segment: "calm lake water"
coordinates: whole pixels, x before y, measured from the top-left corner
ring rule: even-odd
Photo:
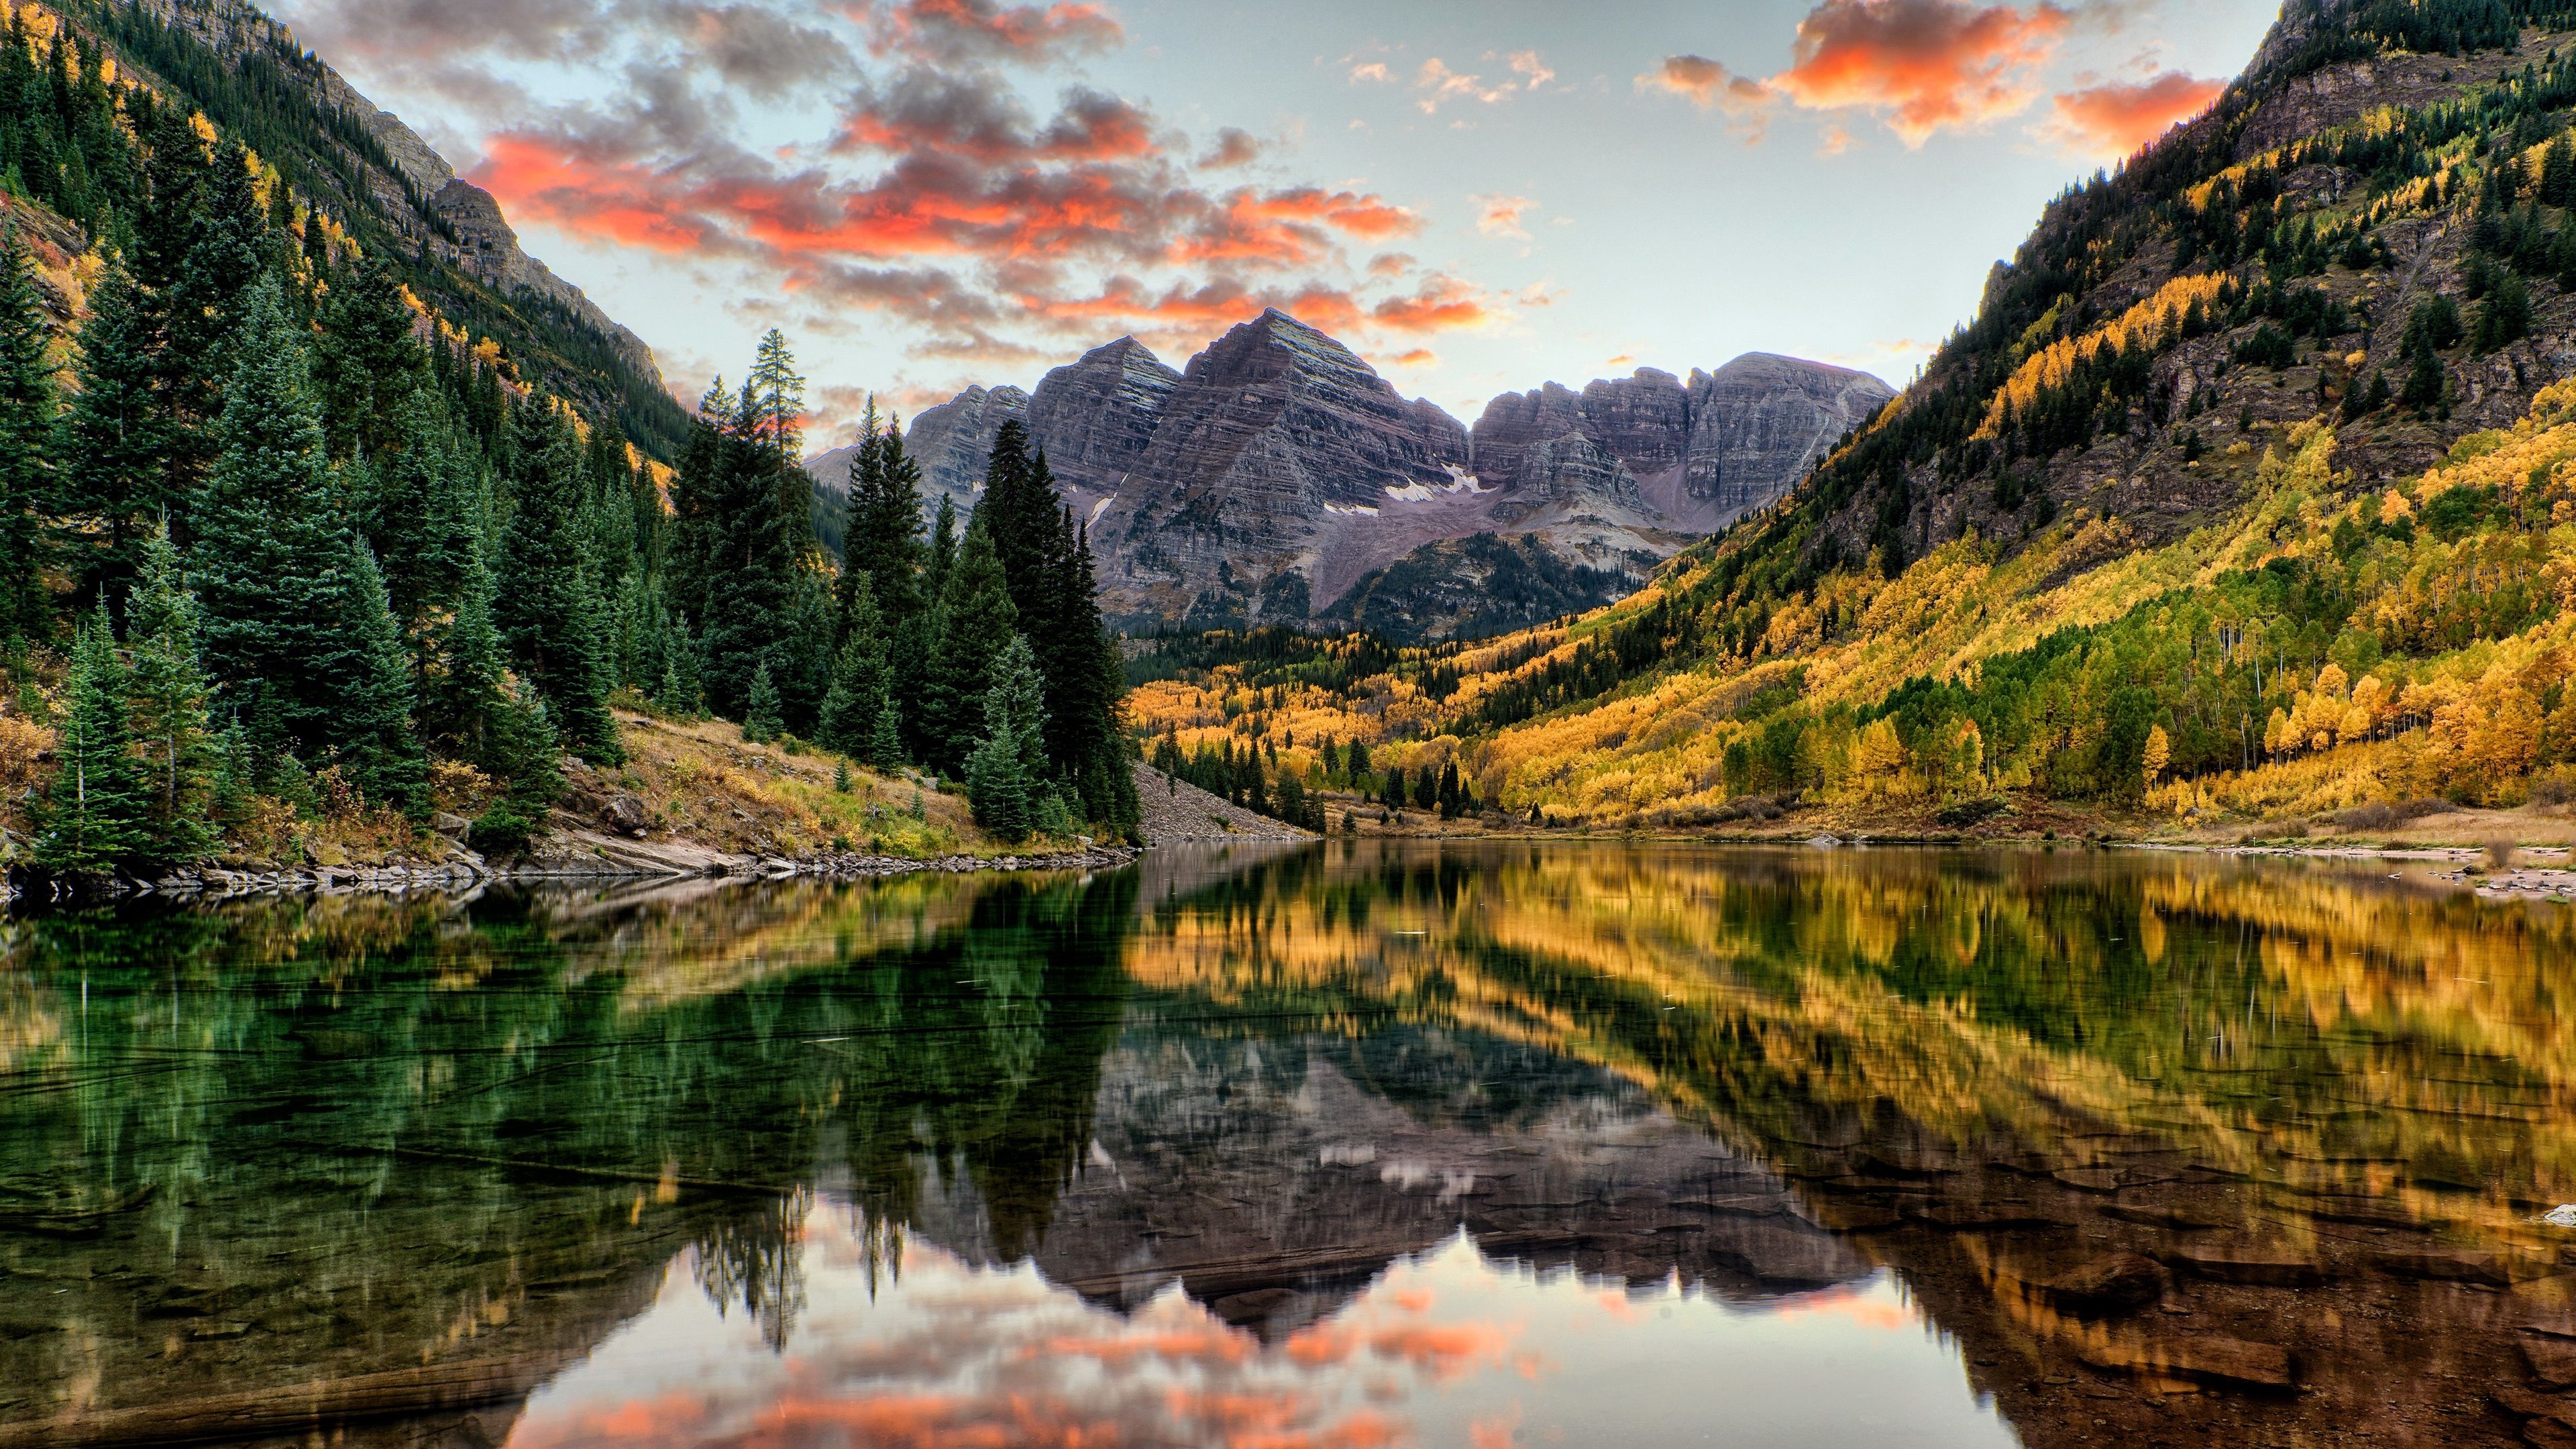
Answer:
[[[2433,893],[2363,868],[2136,853],[1970,854],[1335,843],[1279,854],[1162,854],[1100,875],[166,906],[0,922],[0,1447],[218,1441],[377,1446],[1538,1446],[2427,1445],[2576,1442],[2576,1233],[2537,1220],[2576,1190],[2576,914]]]

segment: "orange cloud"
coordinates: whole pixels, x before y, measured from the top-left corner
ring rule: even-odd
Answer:
[[[1791,67],[1768,83],[1803,108],[1818,110],[1861,109],[1890,112],[1889,127],[1910,147],[1919,147],[1941,129],[1968,128],[2027,108],[2037,96],[2028,72],[2051,57],[2071,22],[2070,12],[2044,0],[2026,12],[2006,3],[1977,7],[1964,0],[1823,0],[1799,24]]]
[[[1424,367],[1435,365],[1438,361],[1437,354],[1428,349],[1416,348],[1398,355],[1390,360],[1390,365],[1400,367]]]
[[[1485,235],[1530,240],[1530,235],[1523,225],[1524,218],[1540,205],[1535,199],[1519,196],[1496,194],[1470,197],[1480,208],[1477,229]]]
[[[1427,280],[1413,296],[1384,299],[1366,312],[1368,321],[1389,331],[1417,334],[1482,327],[1501,320],[1504,314],[1486,295],[1469,284],[1455,277],[1437,276]]]
[[[2201,113],[2225,91],[2224,82],[2166,71],[2136,85],[2108,84],[2061,94],[2053,98],[2055,118],[2049,132],[2065,143],[2098,156],[2126,156],[2146,147],[2177,124]]]
[[[646,168],[590,158],[537,137],[502,134],[487,142],[485,161],[472,176],[522,220],[533,218],[584,236],[666,254],[686,254],[706,250],[716,232],[711,222],[696,214],[683,196],[675,194],[668,178]]]

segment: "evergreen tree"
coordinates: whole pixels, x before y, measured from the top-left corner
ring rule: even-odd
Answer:
[[[411,661],[389,606],[382,576],[364,541],[352,535],[347,630],[352,656],[345,693],[336,712],[342,753],[351,765],[351,778],[369,800],[391,804],[416,817],[427,813],[426,761],[412,715]]]
[[[992,661],[989,683],[982,700],[984,730],[965,771],[969,795],[977,823],[1006,839],[1017,840],[1027,835],[1034,824],[1045,766],[1042,684],[1032,649],[1025,637],[1014,634]]]
[[[50,609],[40,581],[44,562],[42,516],[53,509],[55,403],[53,368],[45,353],[51,334],[37,301],[32,260],[13,230],[0,243],[0,640],[40,636],[49,631]]]
[[[897,628],[926,610],[921,574],[927,558],[922,538],[923,506],[918,465],[905,456],[899,427],[890,424],[879,430],[872,403],[851,465],[843,535],[843,581],[862,576],[870,581],[879,610],[890,628]]]
[[[868,764],[881,769],[890,769],[904,765],[900,712],[891,696],[882,700],[869,736],[867,747],[862,757]]]
[[[974,743],[983,695],[987,692],[993,661],[1016,633],[1016,615],[987,531],[979,518],[970,525],[954,566],[949,569],[933,619],[934,644],[921,689],[919,758],[942,774],[956,775]]]
[[[108,617],[103,606],[81,630],[69,682],[70,708],[58,734],[57,772],[37,805],[34,858],[45,869],[68,874],[104,874],[147,857],[150,845],[147,796],[129,749],[126,670],[118,658]]]
[[[321,308],[322,337],[317,345],[316,383],[324,404],[333,456],[378,458],[398,447],[411,431],[402,414],[425,380],[425,358],[412,336],[413,315],[404,301],[402,283],[390,264],[378,256],[339,276]]]
[[[547,697],[569,747],[594,762],[615,763],[625,758],[607,701],[612,684],[611,625],[582,532],[583,470],[578,442],[568,419],[553,404],[530,404],[515,412],[509,432],[512,499],[497,561],[494,615],[516,671]]]
[[[479,499],[471,469],[458,457],[437,400],[426,389],[414,387],[403,395],[395,411],[390,445],[376,455],[363,525],[385,579],[390,607],[399,625],[420,645],[432,623],[457,609],[480,538]]]
[[[90,315],[79,333],[76,372],[79,385],[65,428],[63,494],[58,510],[89,552],[71,560],[76,585],[82,594],[120,600],[137,570],[140,543],[163,518],[185,515],[191,500],[175,491],[174,444],[167,414],[155,401],[163,349],[158,313],[121,260],[113,257],[90,295]]]
[[[179,553],[163,528],[143,540],[142,571],[129,608],[131,728],[140,750],[148,823],[157,858],[173,861],[197,860],[212,852],[216,840],[208,822],[212,818],[216,748],[207,717],[208,687],[198,658],[196,600],[184,584]]]
[[[876,733],[890,701],[886,641],[867,575],[845,569],[841,592],[848,605],[831,688],[823,707],[816,738],[823,746],[875,763]]]
[[[363,756],[380,748],[355,737],[398,717],[381,694],[375,618],[383,613],[380,580],[358,567],[359,544],[344,521],[340,495],[329,473],[302,339],[284,317],[275,283],[263,282],[248,299],[234,376],[216,434],[221,450],[204,496],[189,562],[201,609],[203,655],[218,688],[252,725],[255,745],[263,751],[340,748]]]
[[[762,743],[774,741],[780,736],[783,727],[778,693],[774,686],[768,666],[765,662],[757,666],[750,683],[742,731],[745,740]]]

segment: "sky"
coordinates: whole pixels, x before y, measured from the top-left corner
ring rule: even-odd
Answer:
[[[683,401],[747,367],[762,332],[783,330],[808,376],[814,446],[847,440],[868,397],[907,415],[973,384],[1033,386],[1048,368],[1130,332],[1175,365],[1273,304],[1343,339],[1397,385],[1471,422],[1493,394],[1659,368],[1681,375],[1759,350],[1864,368],[1901,387],[1949,330],[1969,319],[1991,264],[2010,255],[2050,197],[2207,106],[2258,46],[2278,0],[1263,0],[273,0],[299,37],[499,199],[526,247],[648,341]]]

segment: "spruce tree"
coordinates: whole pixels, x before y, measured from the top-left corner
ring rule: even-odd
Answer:
[[[411,661],[389,606],[382,575],[364,541],[352,535],[347,630],[352,656],[337,721],[343,755],[351,764],[351,777],[368,800],[393,805],[416,818],[427,813],[426,759],[413,723]]]
[[[779,738],[782,728],[779,697],[767,664],[763,662],[757,666],[751,679],[742,729],[744,740],[766,744]]]
[[[175,493],[174,445],[166,412],[155,399],[163,346],[158,314],[120,258],[112,258],[90,294],[90,315],[79,333],[75,373],[80,386],[67,419],[60,512],[87,552],[69,560],[80,593],[120,600],[137,571],[140,543],[164,517],[185,516],[191,500]]]
[[[993,660],[982,703],[983,733],[966,766],[966,782],[977,824],[1011,841],[1025,837],[1034,825],[1046,767],[1043,738],[1045,709],[1034,653],[1025,637],[1014,634]]]
[[[274,282],[263,282],[248,299],[236,367],[216,436],[221,448],[200,508],[189,571],[201,608],[203,658],[222,695],[253,724],[254,744],[263,751],[328,748],[350,742],[354,719],[343,711],[374,679],[369,640],[350,631],[371,613],[324,450],[324,436],[309,384],[304,341],[285,319]],[[363,711],[365,728],[380,727],[382,715]]]
[[[0,639],[40,637],[50,631],[50,607],[41,585],[45,542],[40,519],[53,510],[55,402],[53,367],[45,355],[51,332],[37,301],[32,260],[13,230],[0,243]]]
[[[157,858],[174,861],[196,860],[212,852],[216,747],[207,715],[209,689],[197,655],[197,602],[182,578],[180,554],[162,528],[143,540],[140,575],[129,608],[131,731],[140,748],[142,775],[148,801],[147,818]]]
[[[381,255],[337,276],[321,310],[322,335],[316,350],[316,384],[324,402],[333,456],[377,458],[398,448],[410,430],[401,414],[425,379],[425,359],[413,336],[413,315],[404,300],[401,280]]]
[[[875,763],[875,735],[890,698],[886,641],[867,575],[845,570],[840,591],[847,604],[841,645],[836,657],[832,686],[824,704],[816,737],[823,746]]]
[[[103,605],[81,629],[69,682],[70,708],[57,736],[57,773],[36,805],[34,858],[42,868],[65,874],[104,874],[148,857],[151,842],[146,793],[130,751],[126,670],[117,655],[108,616]]]
[[[905,456],[899,428],[891,423],[880,430],[871,404],[858,449],[852,458],[843,534],[843,581],[862,576],[870,581],[878,607],[889,628],[897,628],[926,609],[921,573],[927,556],[922,539],[923,511],[918,465]]]
[[[389,603],[396,620],[416,642],[435,620],[452,614],[459,604],[472,555],[478,546],[478,500],[471,469],[457,456],[442,409],[426,388],[414,387],[402,395],[394,411],[390,445],[374,455],[364,526],[384,576]]]
[[[970,525],[933,616],[933,644],[920,694],[921,759],[943,774],[957,774],[974,742],[993,662],[1016,632],[1016,616],[989,536],[979,518]]]
[[[581,451],[569,419],[550,401],[522,406],[513,416],[509,435],[511,506],[495,569],[494,616],[517,672],[546,696],[567,746],[594,763],[617,763],[625,758],[607,698],[613,686],[612,625],[581,526],[585,488]]]

